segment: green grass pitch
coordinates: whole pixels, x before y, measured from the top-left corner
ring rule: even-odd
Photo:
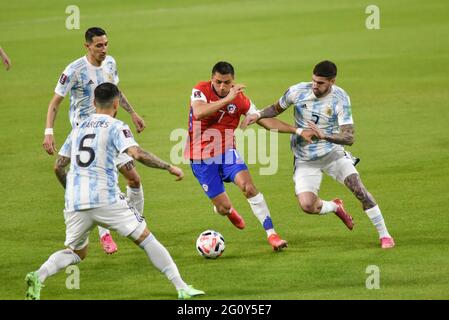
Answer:
[[[389,251],[380,250],[376,232],[355,198],[342,186],[328,178],[324,178],[320,194],[324,199],[343,198],[356,223],[352,233],[334,216],[309,216],[300,211],[294,197],[292,177],[292,157],[286,135],[279,138],[279,168],[274,176],[259,176],[259,163],[249,166],[256,186],[266,197],[277,231],[289,241],[289,248],[280,254],[272,252],[263,231],[244,198],[233,184],[226,186],[234,205],[246,219],[247,227],[244,231],[236,230],[227,220],[216,215],[187,165],[181,165],[187,175],[183,182],[175,182],[167,173],[138,166],[145,192],[145,215],[150,228],[171,253],[186,281],[207,292],[205,299],[449,299],[449,225],[448,221],[449,179],[449,98],[448,93],[449,3],[443,0],[375,1],[380,10],[380,30],[368,30],[365,26],[367,1],[249,1],[214,2],[205,0],[185,1],[3,1],[0,13],[0,45],[8,52],[13,64],[11,71],[0,70],[1,145],[0,226],[0,299],[24,299],[25,274],[38,268],[52,252],[64,247],[63,192],[52,171],[54,159],[46,154],[41,147],[47,107],[60,73],[68,63],[84,55],[83,34],[89,26],[102,26],[108,33],[110,44],[109,53],[116,58],[121,79],[120,86],[136,109],[147,121],[147,129],[136,137],[141,146],[168,160],[173,144],[168,138],[172,130],[187,127],[189,95],[197,81],[209,79],[211,65],[220,60],[230,61],[236,69],[236,80],[248,86],[247,93],[259,108],[272,103],[292,84],[310,79],[313,66],[323,59],[332,59],[340,69],[336,83],[350,93],[356,129],[356,142],[349,150],[362,159],[358,169],[365,184],[378,201],[397,246]],[[114,234],[119,247],[118,255],[106,256],[101,250],[94,230],[88,257],[80,266],[80,290],[68,290],[65,285],[67,275],[63,272],[47,280],[41,299],[176,299],[176,292],[164,276],[151,266],[143,253],[129,241]],[[212,228],[225,235],[227,249],[218,260],[204,260],[195,251],[195,239],[200,232]],[[54,129],[59,148],[69,131],[67,98],[60,109]],[[80,30],[67,30],[65,8],[73,3],[81,9]],[[368,290],[365,285],[370,264],[380,268],[380,289]],[[292,113],[290,109],[280,118],[292,123]],[[122,111],[118,117],[129,123],[130,117]]]

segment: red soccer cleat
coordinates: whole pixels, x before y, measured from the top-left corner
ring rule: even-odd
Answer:
[[[117,252],[118,249],[116,244],[109,233],[107,233],[100,238],[100,243],[101,243],[106,254],[112,254],[116,252]]]
[[[395,245],[394,239],[391,237],[384,237],[380,239],[381,247],[382,249],[386,249],[393,248]]]
[[[338,199],[331,200],[337,205],[337,209],[335,213],[343,222],[347,227],[348,229],[352,230],[354,225],[353,220],[353,218],[348,214],[344,208],[342,200],[337,198]]]
[[[239,215],[235,209],[231,209],[230,215],[229,213],[227,216],[228,218],[234,226],[235,226],[239,229],[244,229],[245,227],[245,222],[241,216]]]
[[[268,237],[268,241],[273,248],[274,251],[279,251],[283,248],[286,248],[288,245],[287,241],[281,239],[279,235],[277,234],[273,234]]]

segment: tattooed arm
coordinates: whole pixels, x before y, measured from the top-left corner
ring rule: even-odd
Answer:
[[[285,111],[280,105],[279,102],[276,102],[276,103],[269,106],[260,111],[260,115],[259,119],[267,118],[271,118],[275,117]]]
[[[124,93],[120,90],[120,98],[119,103],[121,107],[131,115],[133,123],[135,124],[138,133],[142,132],[143,131],[145,127],[145,123],[143,119],[138,115],[130,104],[127,98]]]
[[[150,152],[144,150],[138,146],[134,146],[127,149],[126,153],[136,160],[149,167],[163,169],[169,171],[169,173],[177,177],[176,181],[183,179],[184,175],[183,171],[179,168],[168,163],[162,160],[155,155]]]
[[[64,188],[66,187],[66,178],[67,174],[66,169],[70,162],[70,158],[65,157],[63,156],[59,156],[55,163],[54,168],[55,173],[59,181]]]
[[[318,138],[326,140],[333,143],[343,145],[347,145],[351,146],[354,142],[354,125],[350,124],[339,126],[340,132],[332,134],[327,134],[314,123],[309,121],[310,128],[315,131]]]

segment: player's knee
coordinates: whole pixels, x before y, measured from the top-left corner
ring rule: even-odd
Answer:
[[[71,250],[77,255],[78,255],[81,260],[84,260],[87,256],[87,247],[84,248],[80,250]]]
[[[138,245],[144,241],[150,234],[150,230],[149,232],[148,228],[145,228],[142,233],[138,236],[133,236],[137,239],[134,242]]]
[[[258,193],[258,192],[254,184],[250,183],[245,183],[242,188],[243,193],[245,194],[246,198],[251,198],[255,197]]]
[[[314,203],[310,202],[300,202],[300,206],[303,211],[308,214],[312,214],[316,213],[316,207]]]
[[[81,258],[79,259],[84,260],[86,258],[87,254],[86,253],[82,253],[81,255],[81,253],[77,253],[77,255]]]

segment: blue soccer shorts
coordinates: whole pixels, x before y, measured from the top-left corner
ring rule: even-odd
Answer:
[[[225,191],[224,182],[234,182],[235,176],[241,171],[248,170],[248,168],[243,160],[235,149],[230,149],[223,154],[204,160],[191,160],[191,168],[194,175],[207,195],[210,199],[214,198]]]

